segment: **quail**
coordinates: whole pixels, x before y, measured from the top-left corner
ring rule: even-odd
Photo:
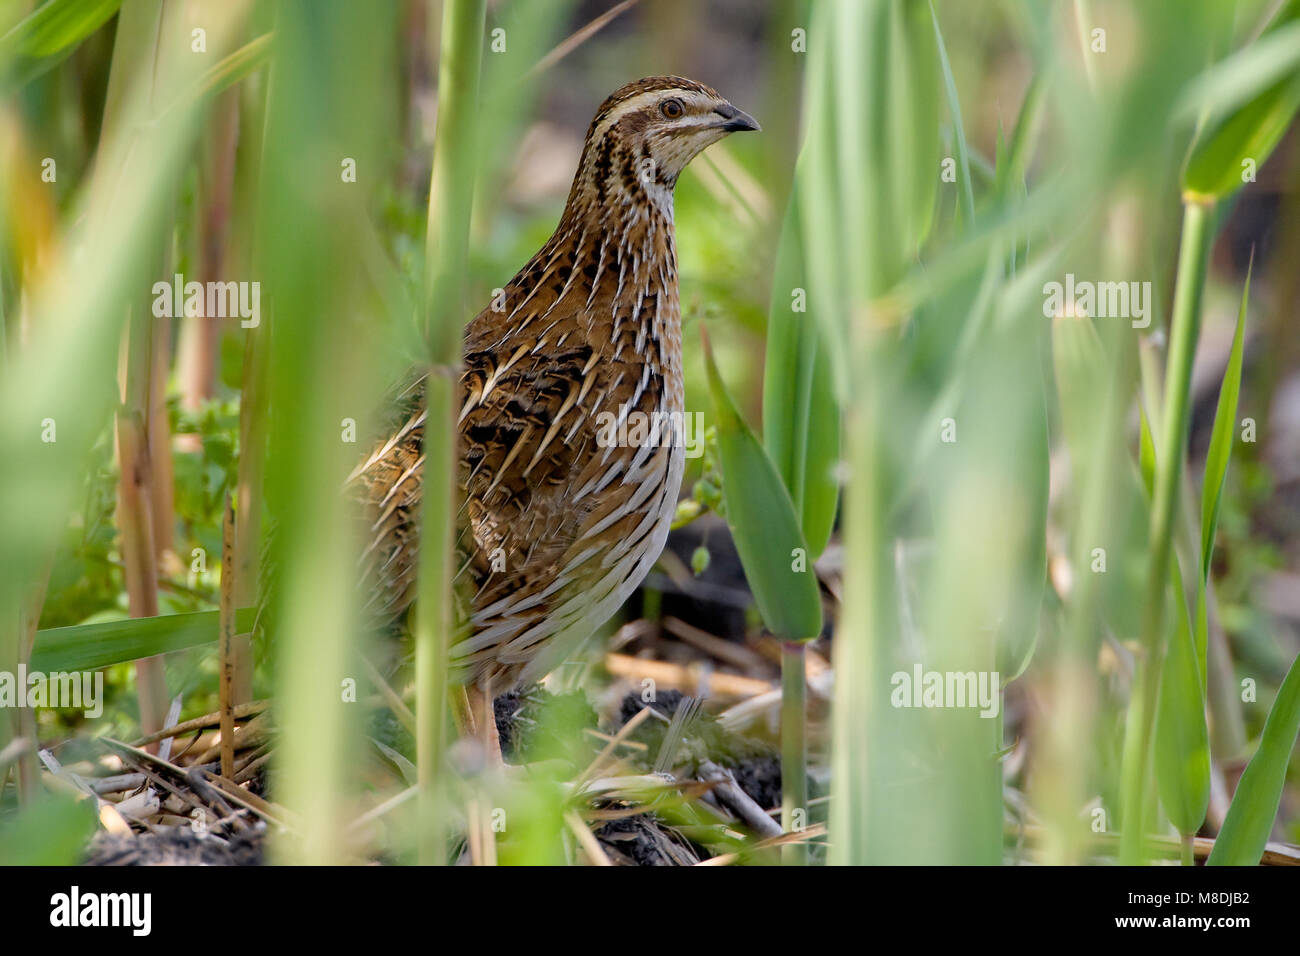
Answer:
[[[452,647],[452,659],[489,724],[492,696],[542,678],[606,621],[645,577],[665,545],[684,470],[682,339],[674,232],[674,188],[681,171],[699,152],[733,132],[760,129],[754,119],[703,84],[675,76],[655,76],[619,88],[600,105],[590,125],[562,217],[552,236],[465,328],[458,414],[458,590],[469,596],[465,636]],[[422,377],[413,373],[394,408],[395,426],[357,467],[348,482],[367,513],[365,577],[369,610],[384,622],[399,623],[415,597],[424,418]],[[652,426],[635,430],[624,426],[637,417]]]

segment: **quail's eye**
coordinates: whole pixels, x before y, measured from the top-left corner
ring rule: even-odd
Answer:
[[[661,112],[666,118],[671,119],[679,118],[684,112],[683,105],[679,99],[671,98],[664,101],[661,105]]]

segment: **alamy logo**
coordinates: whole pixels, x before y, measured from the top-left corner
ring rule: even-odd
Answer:
[[[916,663],[911,674],[905,671],[895,672],[891,678],[891,705],[897,708],[978,708],[982,718],[996,717],[1000,710],[1000,676],[998,672],[981,671],[953,672],[923,671],[921,664]]]
[[[147,892],[121,893],[81,893],[78,886],[73,885],[68,893],[56,893],[51,898],[50,925],[56,927],[129,927],[137,937],[150,935],[151,929],[151,894]]]
[[[1067,273],[1064,284],[1052,280],[1043,285],[1044,302],[1043,315],[1048,318],[1063,315],[1090,316],[1101,318],[1129,318],[1133,328],[1147,328],[1151,321],[1151,281],[1109,282],[1076,281],[1073,273]]]
[[[256,328],[260,323],[260,281],[201,282],[195,281],[185,282],[183,274],[175,274],[171,283],[160,281],[153,285],[154,300],[152,310],[156,318],[187,317],[240,318],[242,328]]]
[[[702,457],[704,449],[704,425],[702,412],[652,412],[630,411],[625,404],[620,406],[618,413],[603,411],[596,416],[598,446],[602,448],[660,446],[684,447],[686,458]]]
[[[45,673],[38,671],[28,671],[25,665],[20,664],[17,673],[0,670],[0,708],[23,708],[80,709],[86,718],[98,718],[103,713],[103,675],[102,671],[60,672]]]

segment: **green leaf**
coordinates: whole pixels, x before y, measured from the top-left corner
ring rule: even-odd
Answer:
[[[38,631],[30,665],[32,670],[45,672],[95,669],[217,641],[219,625],[219,611],[200,612],[79,625]],[[236,613],[236,628],[240,633],[251,630],[257,610],[248,607]]]
[[[717,426],[718,444],[723,473],[723,493],[728,521],[746,577],[767,627],[782,640],[813,639],[821,633],[822,613],[818,583],[790,496],[776,469],[760,442],[742,419],[719,374],[707,337],[703,334],[705,363]],[[793,569],[799,554],[803,556],[803,570]]]
[[[1142,482],[1148,497],[1153,494],[1155,475],[1155,451],[1150,422],[1147,416],[1145,408],[1140,406],[1139,467]]]
[[[1173,631],[1163,665],[1155,737],[1155,767],[1161,802],[1172,823],[1184,835],[1194,835],[1204,820],[1209,801],[1210,773],[1208,729],[1206,721],[1204,688],[1181,574],[1176,559],[1171,562],[1172,600],[1176,609]]]
[[[1208,860],[1207,865],[1256,865],[1261,858],[1277,813],[1288,766],[1300,727],[1300,656],[1293,662],[1281,686],[1265,724],[1258,749],[1242,775],[1223,826]]]
[[[1300,73],[1284,68],[1282,77],[1234,111],[1210,121],[1200,132],[1192,149],[1183,178],[1183,190],[1199,198],[1223,198],[1243,185],[1243,162],[1251,160],[1255,169],[1262,167],[1289,126],[1300,104]],[[1300,31],[1294,21],[1300,16],[1300,4],[1292,0],[1259,42],[1239,52],[1229,61],[1241,64],[1240,69],[1257,77],[1264,74],[1273,60],[1275,46],[1297,57],[1294,47],[1300,46]],[[1261,52],[1268,55],[1266,60],[1255,56]]]
[[[793,290],[803,290],[806,309],[817,308],[817,303],[808,301],[800,237],[801,233],[799,190],[796,186],[785,218],[776,259],[768,324],[763,400],[764,444],[791,497],[812,557],[820,555],[830,538],[838,505],[839,489],[834,470],[840,451],[840,414],[824,338],[824,326],[814,314],[794,311]]]
[[[1253,258],[1253,254],[1243,289],[1232,347],[1219,394],[1211,438],[1207,454],[1202,491],[1202,510],[1201,575],[1202,582],[1208,577],[1223,488],[1231,453],[1242,373],[1244,328],[1248,302]]]
[[[97,30],[117,12],[122,0],[49,0],[17,24],[0,39],[0,64],[5,64],[5,80],[7,85],[20,86],[34,79],[55,66],[73,52],[84,39]]]
[[[1243,174],[1245,161],[1252,160],[1256,170],[1263,165],[1289,126],[1300,104],[1300,79],[1290,79],[1272,88],[1240,111],[1234,114],[1198,143],[1189,161],[1184,177],[1184,190],[1196,196],[1223,198],[1244,184]]]

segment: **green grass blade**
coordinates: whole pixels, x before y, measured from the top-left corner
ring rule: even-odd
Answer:
[[[1242,293],[1232,347],[1219,394],[1210,444],[1207,454],[1203,483],[1201,515],[1202,519],[1201,564],[1200,570],[1202,582],[1208,577],[1223,488],[1231,452],[1242,373],[1244,328],[1247,310],[1253,261],[1253,255]]]
[[[716,422],[723,477],[723,492],[728,520],[743,567],[763,620],[771,631],[784,640],[813,639],[821,633],[822,617],[819,589],[807,547],[789,493],[761,443],[740,416],[720,376],[705,335],[705,362]]]
[[[795,289],[802,289],[807,309],[818,307],[808,300],[801,243],[801,214],[797,187],[788,208],[776,258],[768,323],[763,396],[764,445],[788,489],[812,557],[819,556],[831,538],[840,492],[833,470],[840,451],[839,413],[824,335],[826,327],[816,316],[794,311]]]
[[[1181,576],[1176,559],[1171,565],[1172,598],[1176,608],[1174,626],[1164,663],[1159,698],[1155,742],[1155,769],[1161,802],[1172,823],[1185,837],[1194,835],[1204,820],[1209,801],[1210,785],[1209,745],[1201,668]]]
[[[218,611],[199,612],[86,624],[38,631],[30,665],[32,670],[44,672],[98,669],[119,663],[215,642],[218,636]],[[237,612],[237,630],[244,632],[251,630],[256,609],[246,608]]]
[[[1208,860],[1208,865],[1257,865],[1261,857],[1278,810],[1287,769],[1300,727],[1300,656],[1292,664],[1281,686],[1265,724],[1258,749],[1242,775],[1222,829]]]
[[[964,222],[968,224],[974,219],[974,198],[968,149],[957,90],[936,13],[932,1],[928,6],[933,25],[939,62],[941,67],[945,93],[952,119],[955,156],[959,169],[959,191]]]

